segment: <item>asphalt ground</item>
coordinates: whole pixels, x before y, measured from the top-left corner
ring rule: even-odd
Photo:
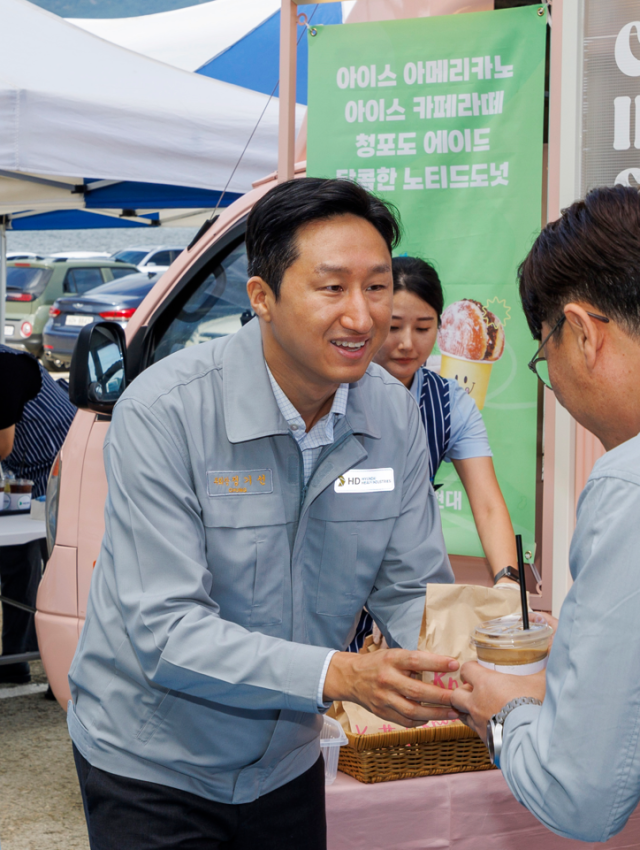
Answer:
[[[45,699],[46,677],[40,662],[31,663],[32,682],[30,686],[0,685],[0,842],[3,850],[90,850],[80,794],[66,723],[66,714],[56,701]]]
[[[41,662],[31,663],[32,684],[26,686],[0,684],[0,845],[4,850],[90,850],[81,799],[66,722],[66,714],[56,701],[45,699],[47,680]],[[68,378],[68,373],[52,373],[53,379]]]

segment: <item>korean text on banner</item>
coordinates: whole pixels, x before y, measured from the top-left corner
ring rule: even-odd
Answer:
[[[516,533],[522,533],[525,549],[534,552],[537,382],[526,366],[535,348],[518,300],[516,272],[540,228],[541,212],[546,14],[544,7],[530,6],[509,10],[396,21],[317,27],[309,39],[308,171],[309,175],[352,179],[395,204],[401,213],[405,233],[398,254],[418,255],[434,263],[442,279],[450,320],[465,322],[465,311],[480,310],[501,340],[501,350],[483,354],[461,349],[442,351],[442,375],[455,380],[476,400],[488,429],[497,475],[508,505]],[[444,462],[436,479],[444,485],[438,492],[448,551],[462,555],[483,555],[468,500],[453,466]]]

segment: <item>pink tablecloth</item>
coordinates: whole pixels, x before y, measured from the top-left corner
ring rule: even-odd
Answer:
[[[561,838],[550,832],[513,798],[499,770],[473,773],[428,777],[369,785],[362,784],[340,772],[327,794],[328,850],[437,850],[543,850],[587,850],[591,848],[609,848],[617,850],[637,850],[640,846],[640,808],[634,812],[622,833],[605,844],[591,844]]]

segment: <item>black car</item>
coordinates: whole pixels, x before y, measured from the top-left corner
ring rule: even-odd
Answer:
[[[69,367],[76,340],[82,327],[95,321],[112,320],[125,326],[161,274],[133,273],[112,282],[98,286],[81,296],[71,296],[57,299],[49,310],[49,318],[43,332],[44,356],[58,367]]]

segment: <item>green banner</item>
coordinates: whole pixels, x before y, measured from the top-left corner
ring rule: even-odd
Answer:
[[[399,207],[405,232],[398,254],[416,255],[435,263],[445,290],[444,334],[439,337],[442,359],[433,361],[444,376],[455,378],[477,401],[489,433],[497,475],[517,533],[522,533],[525,550],[535,552],[535,487],[537,428],[537,380],[526,367],[535,349],[519,303],[515,273],[540,228],[541,204],[546,13],[543,7],[531,6],[517,9],[397,21],[314,27],[309,36],[308,175],[351,178]],[[452,464],[443,463],[436,479],[447,546],[451,554],[483,555],[466,494]]]

